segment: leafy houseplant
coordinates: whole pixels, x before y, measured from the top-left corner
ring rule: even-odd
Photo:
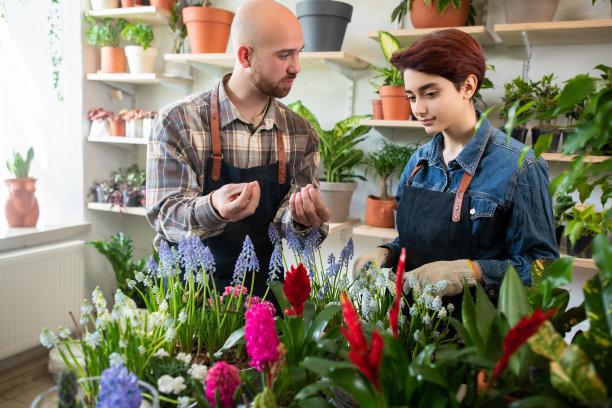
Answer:
[[[7,169],[17,178],[30,178],[29,173],[30,165],[34,157],[34,152],[32,146],[27,151],[25,160],[19,152],[14,152],[12,163],[9,159],[6,162]]]
[[[121,73],[126,72],[125,53],[124,49],[119,48],[120,42],[120,35],[123,28],[129,23],[123,18],[114,19],[108,18],[104,18],[101,22],[97,23],[92,16],[87,16],[86,19],[92,26],[85,32],[85,40],[88,44],[101,47],[101,72],[106,73]]]
[[[152,73],[155,69],[155,61],[157,54],[157,49],[149,47],[154,40],[154,36],[152,28],[147,24],[139,20],[136,24],[130,23],[125,26],[121,32],[121,36],[126,40],[131,41],[136,45],[130,45],[125,47],[125,52],[127,57],[129,69],[131,73]]]
[[[423,2],[426,7],[433,1],[437,10],[439,13],[440,17],[443,16],[448,7],[452,5],[454,9],[458,12],[461,10],[463,0],[416,0]],[[400,2],[396,8],[392,11],[391,18],[391,22],[397,21],[400,26],[403,22],[408,11],[413,9],[414,0],[400,0]],[[475,10],[469,0],[465,0],[469,5],[469,10],[467,18],[468,25],[474,25]],[[465,25],[465,20],[462,24],[454,24],[451,26]],[[442,27],[442,25],[437,25],[429,27]],[[415,24],[415,28],[426,28],[424,27],[417,27]]]
[[[585,256],[591,258],[591,251],[588,247],[595,236],[600,233],[605,233],[609,232],[601,229],[607,210],[600,212],[596,212],[593,205],[588,206],[573,206],[570,211],[564,213],[568,221],[564,233],[568,238],[568,255],[578,255],[586,249]]]
[[[142,46],[145,51],[151,44],[154,40],[154,34],[152,28],[147,24],[139,20],[136,24],[128,23],[121,31],[121,37],[128,41],[133,41],[137,46]]]
[[[560,130],[555,128],[557,117],[553,117],[549,113],[556,104],[560,91],[560,87],[553,83],[553,73],[542,76],[542,79],[532,86],[532,91],[536,102],[534,116],[539,122],[537,126],[533,127],[531,131],[532,135],[532,144],[535,145],[540,137],[545,134],[552,133],[552,140],[549,150],[556,152],[560,137]]]
[[[532,87],[536,86],[540,83],[526,82],[522,78],[518,77],[504,84],[505,93],[502,97],[503,104],[500,111],[500,117],[507,120],[506,131],[511,137],[522,143],[526,142],[525,141],[527,130],[522,124],[526,122],[532,118],[535,112],[535,99],[533,94]],[[520,113],[514,115],[510,113],[513,106],[515,111],[520,109]],[[508,130],[508,125],[513,117],[516,125],[511,126]]]
[[[34,227],[38,221],[39,213],[39,208],[37,200],[34,194],[36,189],[35,184],[37,180],[29,176],[30,165],[34,157],[34,152],[32,147],[30,147],[25,158],[18,152],[14,152],[12,161],[7,159],[6,165],[9,172],[16,177],[12,179],[6,179],[5,182],[9,191],[9,197],[5,206],[5,214],[9,227]]]

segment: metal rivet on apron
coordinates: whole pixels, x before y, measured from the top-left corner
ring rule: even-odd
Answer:
[[[458,216],[456,215],[453,217],[456,221],[458,218]]]
[[[455,209],[458,210],[459,208],[458,204],[456,207],[455,205]]]
[[[475,208],[473,208],[470,210],[470,214],[473,215],[476,213],[476,212]]]

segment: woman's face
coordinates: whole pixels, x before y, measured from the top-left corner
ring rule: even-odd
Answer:
[[[405,90],[413,113],[417,120],[421,122],[429,135],[452,129],[454,125],[459,125],[466,111],[466,101],[470,104],[470,98],[462,88],[459,92],[452,82],[441,76],[424,73],[406,68],[404,74]]]

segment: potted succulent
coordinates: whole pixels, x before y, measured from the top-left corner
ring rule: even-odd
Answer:
[[[223,9],[211,7],[211,0],[206,0],[202,3],[189,7],[184,7],[182,11],[183,20],[187,30],[190,49],[192,53],[225,53],[230,33],[231,26],[235,13]]]
[[[366,176],[368,170],[373,170],[380,179],[381,184],[381,192],[380,196],[369,195],[367,199],[367,203],[365,220],[367,224],[374,227],[391,228],[395,227],[394,212],[397,208],[395,196],[388,196],[387,179],[393,174],[400,176],[407,162],[418,147],[418,144],[404,146],[391,143],[383,140],[383,147],[376,151],[366,154],[364,161],[366,168]]]
[[[304,46],[304,51],[309,52],[336,51],[340,51],[348,23],[351,21],[353,6],[347,3],[331,0],[304,0],[296,3],[296,14],[301,26],[303,30]]]
[[[465,26],[470,16],[472,24],[474,12],[469,0],[401,0],[399,4],[393,11],[391,17],[392,22],[396,20],[401,26],[409,9],[412,23],[415,28],[452,27]]]
[[[410,104],[406,97],[403,79],[401,72],[395,67],[383,68],[372,66],[370,67],[378,73],[377,77],[383,79],[383,83],[379,88],[379,93],[382,104],[383,115],[385,120],[409,120],[411,113]],[[382,51],[388,62],[392,55],[400,49],[400,45],[397,39],[391,34],[385,31],[379,31],[379,38]]]
[[[540,137],[548,133],[552,133],[552,139],[549,151],[557,152],[561,131],[555,127],[557,117],[547,114],[556,106],[558,97],[560,93],[560,87],[556,84],[552,83],[553,77],[553,73],[543,76],[541,80],[531,84],[532,92],[536,101],[534,116],[540,123],[531,129],[532,141],[532,145],[535,145]]]
[[[123,137],[126,135],[125,116],[127,112],[127,109],[123,109],[118,112],[112,113],[110,119],[110,128],[111,136]]]
[[[89,136],[93,138],[97,138],[110,135],[109,125],[109,121],[112,115],[110,112],[102,108],[92,108],[88,113],[88,117],[91,121],[91,126]]]
[[[155,70],[155,60],[158,53],[156,49],[149,46],[154,40],[154,34],[152,28],[147,24],[139,20],[136,24],[130,23],[125,26],[121,32],[121,36],[127,41],[131,41],[136,45],[129,45],[125,46],[125,52],[128,62],[130,73],[136,74],[145,73],[153,73]]]
[[[100,72],[105,73],[126,73],[126,63],[125,52],[123,48],[119,48],[120,40],[120,34],[122,30],[128,23],[124,18],[113,19],[109,18],[104,18],[101,22],[97,23],[92,16],[87,16],[86,19],[92,26],[85,32],[85,40],[88,44],[101,47],[101,67]]]
[[[355,173],[356,167],[360,165],[365,152],[355,146],[366,138],[363,135],[372,128],[368,126],[359,126],[359,121],[370,115],[355,115],[337,122],[331,130],[323,130],[313,113],[304,106],[300,100],[289,105],[291,109],[309,121],[320,136],[320,153],[323,164],[325,177],[320,184],[320,191],[323,202],[330,209],[331,215],[330,222],[344,222],[347,217],[353,192],[356,188],[356,183],[351,180],[355,178],[366,180],[363,176]]]
[[[9,191],[9,197],[5,205],[5,214],[9,227],[35,227],[39,217],[39,208],[37,200],[34,194],[36,190],[35,185],[36,179],[30,177],[29,174],[30,165],[34,157],[34,152],[31,146],[26,155],[25,160],[18,151],[13,153],[13,159],[6,162],[6,165],[10,173],[14,175],[14,179],[6,179],[5,182]]]

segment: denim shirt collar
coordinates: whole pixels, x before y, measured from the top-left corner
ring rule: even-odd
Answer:
[[[454,160],[468,173],[472,176],[474,175],[488,142],[492,129],[488,119],[485,118],[482,122],[480,127],[476,133],[469,141],[460,153]],[[429,157],[425,157],[429,165],[433,165],[438,162],[443,163],[444,161],[442,153],[444,137],[442,132],[435,134],[432,140],[432,148]],[[482,111],[476,110],[477,117],[480,118]]]

